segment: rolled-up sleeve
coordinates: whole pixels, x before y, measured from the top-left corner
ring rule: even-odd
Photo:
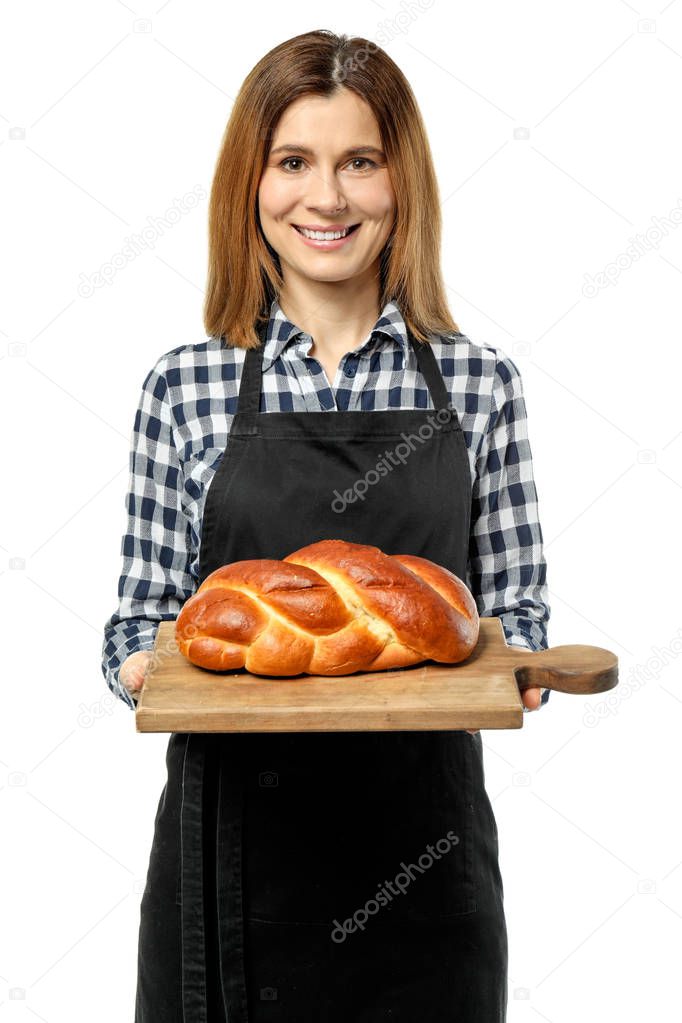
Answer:
[[[508,356],[497,353],[487,429],[482,439],[476,462],[476,477],[472,493],[472,502],[469,563],[470,586],[481,616],[498,616],[508,644],[538,650],[547,648],[547,625],[550,616],[542,531],[539,519],[538,498],[534,477],[522,380],[518,368]],[[549,690],[543,690],[542,703],[547,703]]]
[[[129,463],[129,483],[125,501],[127,524],[121,540],[122,567],[118,585],[118,607],[105,623],[102,651],[102,670],[109,689],[133,710],[136,703],[119,680],[119,669],[124,660],[132,653],[153,648],[159,621],[176,617],[182,605],[195,589],[196,584],[189,571],[190,551],[190,524],[182,508],[182,471],[173,437],[173,419],[162,359],[149,371],[144,381],[132,433]]]

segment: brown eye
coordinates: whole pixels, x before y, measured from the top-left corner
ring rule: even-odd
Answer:
[[[304,163],[301,157],[290,157],[284,159],[279,166],[284,167],[293,172],[294,172],[298,169],[288,166],[292,163]],[[375,162],[368,158],[362,157],[358,157],[351,160],[351,165],[359,163],[367,165],[371,167],[375,167],[378,165]],[[362,170],[366,168],[361,167],[356,169]]]

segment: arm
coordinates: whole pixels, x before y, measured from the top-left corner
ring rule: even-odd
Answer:
[[[498,355],[492,390],[488,425],[477,456],[477,473],[472,495],[472,510],[469,557],[470,585],[481,616],[499,616],[508,644],[538,650],[547,648],[547,624],[550,615],[542,532],[538,514],[538,500],[533,474],[532,458],[527,431],[527,418],[521,378],[518,369],[509,357]],[[542,706],[549,700],[549,690],[542,690]]]
[[[181,469],[172,433],[172,416],[166,380],[160,367],[161,359],[145,378],[132,432],[129,485],[126,497],[127,525],[121,541],[122,569],[118,585],[119,606],[105,624],[102,651],[102,669],[108,688],[133,710],[136,704],[117,676],[121,664],[132,653],[153,648],[159,620],[176,618],[182,605],[195,589],[195,582],[189,571],[190,549],[189,523],[181,507],[182,480]]]

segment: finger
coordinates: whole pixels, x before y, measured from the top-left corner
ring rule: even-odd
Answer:
[[[143,681],[143,675],[140,669],[134,666],[129,669],[121,679],[122,683],[128,691],[132,693],[136,692],[141,688]]]
[[[141,688],[152,661],[152,653],[148,651],[143,651],[133,655],[121,666],[119,677],[121,681],[124,685],[131,684],[137,688]]]
[[[522,698],[524,706],[531,710],[535,710],[539,708],[542,694],[540,687],[531,687],[523,690]]]

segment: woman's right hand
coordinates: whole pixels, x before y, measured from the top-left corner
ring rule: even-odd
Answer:
[[[151,651],[139,651],[128,656],[124,661],[119,670],[119,680],[124,687],[133,698],[137,699],[139,692],[142,687],[145,675],[153,655]]]

